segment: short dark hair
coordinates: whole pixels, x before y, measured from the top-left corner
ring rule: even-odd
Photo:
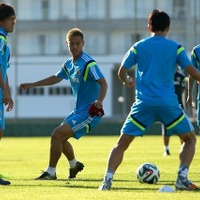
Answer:
[[[13,7],[11,5],[1,2],[0,5],[0,21],[3,21],[7,19],[12,16],[15,16],[15,12]]]
[[[69,31],[66,36],[67,39],[69,39],[74,36],[80,36],[83,40],[84,38],[82,31],[78,28],[73,28],[70,30]]]
[[[167,27],[168,29],[170,25],[170,18],[167,13],[166,13],[163,11],[155,9],[152,13],[150,13],[148,20],[148,24],[151,26],[152,32],[160,31],[164,31]]]

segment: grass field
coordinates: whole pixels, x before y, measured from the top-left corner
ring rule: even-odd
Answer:
[[[183,200],[190,199],[200,199],[200,192],[182,191],[178,191],[174,193],[159,193],[158,190],[164,185],[169,185],[174,188],[173,184],[176,178],[177,171],[179,162],[178,157],[180,146],[180,142],[177,136],[171,137],[170,146],[172,155],[167,157],[163,157],[163,144],[161,136],[145,136],[142,138],[137,138],[131,145],[125,154],[124,161],[118,169],[115,175],[111,191],[99,191],[97,190],[101,183],[104,173],[109,152],[111,148],[115,143],[118,137],[114,136],[88,136],[77,141],[73,139],[70,140],[74,146],[77,159],[83,162],[85,166],[84,170],[79,174],[75,180],[67,180],[68,170],[68,163],[62,155],[57,167],[57,174],[58,180],[54,181],[35,181],[34,178],[41,174],[41,170],[45,169],[48,163],[50,137],[41,137],[13,138],[5,137],[2,139],[0,151],[0,173],[7,176],[12,183],[10,186],[0,186],[0,200],[28,200],[32,199],[39,200],[56,200],[60,199],[81,200],[88,200],[93,199],[98,200],[111,199],[115,200],[122,199],[131,199],[138,200],[142,199],[149,200],[172,200],[179,199]],[[153,185],[139,183],[136,179],[136,170],[138,166],[145,162],[152,162],[156,164],[160,170],[161,176],[159,182]],[[189,178],[200,185],[200,174],[197,173],[200,171],[200,152],[199,143],[197,143],[197,151],[190,169]],[[198,140],[200,139],[198,135]]]

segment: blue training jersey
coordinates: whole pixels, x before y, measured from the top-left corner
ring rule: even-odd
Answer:
[[[200,45],[198,45],[194,47],[191,53],[191,61],[195,68],[197,68],[200,72]],[[200,86],[198,83],[198,91],[197,100],[200,100]]]
[[[100,89],[100,84],[96,81],[104,77],[99,68],[97,64],[92,58],[92,57],[87,54],[83,52],[82,52],[81,56],[74,62],[73,63],[73,58],[70,58],[66,60],[61,69],[57,72],[57,76],[63,79],[70,80],[71,85],[74,97],[75,97],[76,105],[74,110],[77,114],[78,113],[86,111],[87,113],[90,106],[98,97]]]
[[[152,36],[139,41],[133,45],[125,55],[122,61],[122,66],[129,69],[136,65],[136,103],[143,103],[147,105],[177,105],[178,103],[177,97],[174,90],[174,75],[178,63],[181,69],[185,69],[187,66],[192,65],[183,47],[175,42],[166,38],[162,36]]]
[[[6,35],[7,37],[7,33],[1,26],[0,28],[0,69],[1,69],[4,82],[6,82],[6,78],[7,70],[10,66],[9,64],[10,52],[9,48],[7,44]],[[2,96],[2,90],[0,87],[0,99],[4,98]]]

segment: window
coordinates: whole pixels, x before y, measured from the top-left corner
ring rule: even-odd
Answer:
[[[175,0],[173,1],[174,7],[184,7],[185,5],[185,0]]]
[[[71,87],[52,87],[48,88],[48,95],[52,96],[53,95],[72,95],[72,92]]]
[[[31,89],[21,90],[23,89],[18,89],[18,95],[34,95],[32,96],[40,95],[44,95],[44,88],[29,88]]]
[[[49,17],[49,1],[48,0],[44,0],[42,1],[41,2],[41,6],[42,18],[44,19],[48,19]]]
[[[104,18],[105,14],[105,7],[106,5],[105,0],[77,0],[77,15],[79,16],[75,16],[79,19],[95,19]]]
[[[186,14],[185,9],[185,0],[174,0],[173,3],[174,9],[174,13],[175,17],[180,18],[185,18],[185,12]]]
[[[59,96],[66,95],[72,95],[73,93],[71,87],[59,86],[61,87],[50,87],[46,88],[47,90],[47,95],[51,96],[55,95]],[[40,96],[45,95],[45,88],[43,87],[39,87],[37,88],[32,88],[24,90],[20,89],[18,89],[18,95],[31,96]]]
[[[39,48],[39,52],[38,53],[42,55],[46,54],[45,53],[45,45],[46,41],[45,43],[46,38],[45,40],[45,35],[38,35],[38,42],[39,46],[38,44]]]

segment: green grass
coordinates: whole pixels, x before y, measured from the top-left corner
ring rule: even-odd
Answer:
[[[118,137],[114,136],[104,136],[102,137],[92,136],[82,138],[78,141],[71,139],[70,140],[74,147],[77,159],[83,162],[85,166],[84,170],[79,174],[75,180],[67,180],[68,170],[68,163],[62,155],[57,167],[57,174],[58,180],[54,181],[35,181],[34,178],[40,175],[40,170],[44,170],[48,163],[50,138],[46,137],[24,138],[11,138],[5,137],[2,139],[0,151],[0,173],[7,176],[12,183],[10,186],[0,186],[0,200],[24,200],[34,199],[37,200],[56,200],[60,199],[81,200],[88,200],[93,199],[97,200],[112,199],[116,200],[120,199],[149,200],[170,200],[179,199],[183,200],[188,199],[200,199],[200,192],[182,191],[178,191],[175,193],[159,193],[158,190],[164,185],[169,185],[174,188],[173,184],[176,178],[179,163],[178,156],[180,148],[180,142],[177,136],[171,137],[170,143],[170,147],[172,155],[168,157],[163,157],[163,144],[161,136],[145,136],[141,138],[136,138],[126,152],[123,162],[118,169],[115,175],[112,189],[107,192],[98,191],[97,189],[100,185],[104,174],[108,155],[111,148],[116,142]],[[153,185],[145,184],[140,184],[136,179],[136,170],[138,166],[145,162],[152,162],[156,164],[160,170],[161,176],[159,182]],[[190,168],[189,178],[200,185],[200,174],[196,173],[200,170],[200,155],[199,144],[197,144],[196,154]]]

